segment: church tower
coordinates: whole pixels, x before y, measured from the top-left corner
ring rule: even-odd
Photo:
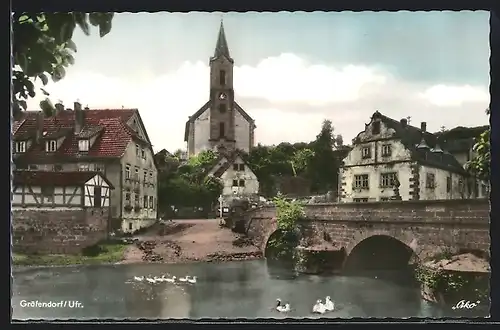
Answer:
[[[225,34],[223,22],[221,21],[218,37],[213,57],[210,58],[210,143],[213,150],[219,146],[223,146],[228,149],[235,149],[236,145],[235,132],[235,108],[233,82],[233,76],[234,60],[231,58]]]

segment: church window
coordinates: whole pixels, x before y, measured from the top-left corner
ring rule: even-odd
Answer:
[[[219,135],[221,138],[225,137],[225,125],[222,121],[219,125]]]
[[[225,113],[226,111],[226,104],[219,104],[219,109],[220,113]]]
[[[226,72],[224,70],[220,70],[219,75],[219,82],[221,86],[225,86],[226,82]]]

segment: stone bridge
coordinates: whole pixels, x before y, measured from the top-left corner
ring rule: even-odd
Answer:
[[[343,251],[347,257],[361,243],[375,237],[385,237],[392,241],[397,240],[400,245],[410,249],[420,259],[445,251],[455,252],[473,250],[489,253],[490,240],[489,211],[489,201],[480,199],[460,200],[407,201],[397,201],[366,203],[317,204],[305,205],[305,219],[299,223],[303,239],[302,245],[313,247],[319,245],[323,249]],[[264,251],[270,236],[277,230],[276,209],[270,206],[251,210],[245,216],[247,235]]]

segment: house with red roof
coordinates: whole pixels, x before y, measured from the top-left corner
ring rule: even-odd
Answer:
[[[140,115],[138,109],[95,109],[83,108],[79,102],[74,102],[74,109],[65,109],[62,104],[56,104],[56,113],[49,118],[39,111],[26,111],[13,124],[13,157],[15,169],[21,171],[62,172],[88,171],[101,173],[116,188],[111,191],[109,200],[112,228],[124,232],[132,232],[151,225],[157,220],[157,170],[154,162],[152,145]]]

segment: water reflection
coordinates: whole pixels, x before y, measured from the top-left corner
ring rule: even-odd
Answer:
[[[283,317],[318,317],[310,313],[315,300],[330,295],[338,308],[333,312],[321,316],[346,318],[355,317],[441,317],[445,314],[434,306],[421,301],[416,288],[368,274],[362,277],[344,276],[328,277],[293,274],[281,268],[269,268],[264,261],[246,261],[242,262],[175,265],[125,265],[19,270],[14,273],[13,319],[20,319],[65,319],[114,318],[125,319],[144,318],[148,319],[222,317],[228,318]],[[79,300],[85,307],[77,309],[62,309],[20,308],[20,300],[43,301]],[[198,276],[197,284],[184,283],[176,285],[164,282],[152,285],[146,282],[137,282],[132,278],[143,275],[160,276]],[[292,311],[287,315],[276,312],[274,308],[276,297],[291,303]]]

